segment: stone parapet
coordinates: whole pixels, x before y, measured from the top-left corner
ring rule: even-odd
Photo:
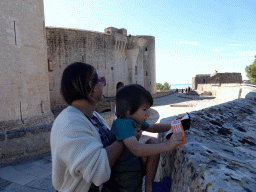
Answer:
[[[45,153],[50,151],[50,133],[52,125],[52,123],[48,124],[37,126],[32,127],[6,131],[0,132],[0,164],[8,163],[21,159]]]
[[[115,119],[115,112],[114,111],[110,111],[110,112],[101,113],[101,115],[108,124],[111,128],[113,122]]]
[[[50,152],[50,132],[52,127],[52,123],[36,126],[11,130],[8,130],[0,132],[0,165],[3,164],[9,163],[26,158],[39,155]],[[112,110],[111,112],[102,113],[101,115],[111,128],[112,123],[115,118],[115,114]]]
[[[169,91],[157,92],[154,94],[152,94],[153,99],[160,98],[158,97],[163,97],[174,93],[174,91],[172,90]]]
[[[186,136],[187,144],[178,148],[171,152],[161,154],[159,166],[156,177],[156,181],[162,180],[166,176],[171,176],[171,191],[180,191],[184,192],[189,191],[224,191],[228,192],[255,191],[256,187],[256,131],[255,127],[256,121],[256,93],[250,93],[245,97],[249,99],[238,99],[198,111],[190,113],[191,119],[191,126],[190,130],[186,132]],[[168,123],[175,118],[170,116],[170,118],[162,119],[160,123]],[[161,133],[158,137],[159,141],[165,142],[165,133]]]

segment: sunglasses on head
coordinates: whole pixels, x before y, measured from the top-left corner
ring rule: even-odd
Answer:
[[[102,86],[106,86],[106,78],[103,76],[99,78],[98,81],[99,82],[100,82],[104,85]]]

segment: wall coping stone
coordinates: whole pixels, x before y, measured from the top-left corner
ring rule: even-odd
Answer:
[[[171,176],[172,180],[171,186],[171,191],[223,191],[232,192],[249,191],[253,192],[256,188],[256,130],[255,126],[256,122],[256,93],[249,93],[246,99],[242,98],[232,101],[190,113],[191,119],[191,127],[189,131],[186,131],[186,136],[187,144],[178,148],[171,152],[161,154],[157,179],[161,180],[166,176]],[[158,136],[159,141],[165,142],[165,133],[160,133]],[[168,123],[176,117],[170,117],[161,120],[161,123]]]

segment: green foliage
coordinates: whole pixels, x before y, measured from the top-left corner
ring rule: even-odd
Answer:
[[[163,86],[161,83],[156,83],[156,90],[163,90],[164,87]]]
[[[247,74],[246,74],[249,79],[251,82],[252,83],[256,83],[256,56],[255,54],[255,59],[253,63],[250,65],[245,67],[245,70]]]
[[[165,82],[163,86],[161,83],[156,83],[156,90],[169,90],[171,86],[170,87],[169,83]]]
[[[163,86],[163,89],[166,90],[170,90],[171,85],[170,87],[169,83],[165,82]]]

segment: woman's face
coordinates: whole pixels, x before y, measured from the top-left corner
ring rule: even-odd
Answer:
[[[97,102],[99,102],[102,98],[103,89],[106,84],[106,80],[105,77],[99,77],[98,83],[96,84],[93,91],[91,95],[93,99]]]

